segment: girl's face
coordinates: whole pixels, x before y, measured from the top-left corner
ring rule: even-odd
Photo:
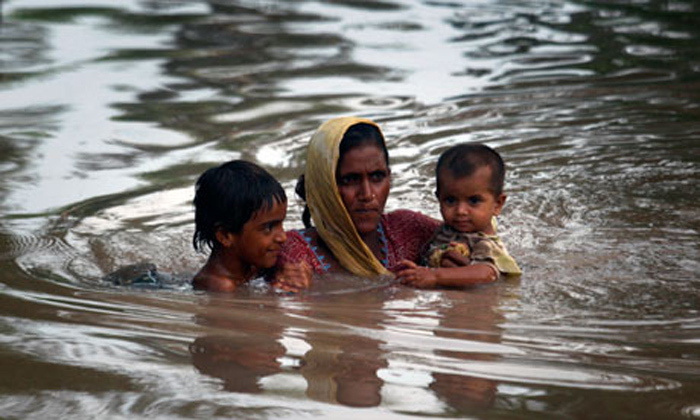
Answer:
[[[373,144],[366,144],[348,150],[342,158],[337,169],[337,185],[344,205],[361,237],[376,232],[390,189],[390,171],[386,163],[386,158],[383,151],[377,146]]]
[[[236,234],[226,233],[229,244],[224,244],[232,258],[238,259],[243,267],[270,268],[275,265],[282,245],[286,240],[286,234],[283,227],[283,222],[286,216],[287,208],[287,202],[274,202],[272,207],[267,210],[261,210],[254,214],[252,218],[245,223],[240,233]]]
[[[467,233],[480,232],[487,234],[495,234],[492,224],[492,218],[500,213],[506,198],[503,194],[496,198],[489,188],[491,177],[491,168],[485,166],[476,170],[472,176],[456,178],[449,170],[441,169],[438,197],[441,213],[445,223],[458,231]]]

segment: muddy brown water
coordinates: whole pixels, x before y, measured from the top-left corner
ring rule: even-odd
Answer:
[[[0,418],[104,418],[696,418],[700,418],[700,208],[700,5],[692,0],[543,1],[344,1],[162,0],[96,1],[4,0],[0,32]],[[269,295],[259,283],[230,297],[192,292],[187,280],[204,259],[191,248],[193,182],[204,169],[234,157],[257,161],[282,181],[289,195],[304,164],[304,147],[314,129],[327,118],[351,114],[372,118],[383,126],[391,154],[393,181],[388,209],[408,208],[438,217],[432,173],[439,152],[457,142],[483,141],[501,152],[509,166],[506,207],[499,226],[503,239],[524,270],[521,279],[465,291],[418,291],[381,282],[337,276],[322,277],[309,292],[298,296]],[[107,273],[144,261],[173,276],[163,289],[118,286],[102,280]],[[291,197],[287,229],[301,228],[299,204]]]

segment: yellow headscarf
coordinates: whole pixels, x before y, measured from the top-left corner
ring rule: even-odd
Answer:
[[[365,123],[376,127],[381,133],[381,129],[371,120],[352,117],[343,117],[330,120],[321,125],[312,138],[308,146],[305,179],[306,198],[313,222],[318,233],[340,264],[351,273],[364,277],[374,277],[381,274],[389,274],[360,237],[349,214],[342,201],[336,181],[336,170],[339,158],[339,146],[344,135],[351,126],[360,123]]]

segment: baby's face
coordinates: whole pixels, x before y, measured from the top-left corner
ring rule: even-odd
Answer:
[[[478,232],[483,232],[487,234],[495,234],[492,224],[492,218],[500,213],[506,199],[505,195],[495,196],[489,188],[491,177],[491,168],[486,166],[477,169],[471,176],[457,178],[448,170],[442,169],[440,173],[440,184],[438,190],[438,198],[443,219],[446,224],[458,231],[467,233]]]

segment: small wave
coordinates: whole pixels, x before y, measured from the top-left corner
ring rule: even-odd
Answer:
[[[689,418],[700,418],[700,405],[691,405],[689,406],[684,407],[680,410],[680,413]]]
[[[67,249],[66,244],[58,238],[45,235],[21,234],[0,234],[0,260],[10,260],[28,254],[49,251],[59,251]]]
[[[431,371],[448,374],[480,378],[511,383],[597,390],[647,392],[676,389],[682,385],[678,382],[673,380],[647,375],[640,375],[616,372],[608,368],[604,369],[589,368],[577,363],[570,364],[550,362],[522,361],[501,361],[491,362],[458,360],[450,358],[434,358],[430,363]],[[401,362],[397,362],[397,366],[409,367]]]

